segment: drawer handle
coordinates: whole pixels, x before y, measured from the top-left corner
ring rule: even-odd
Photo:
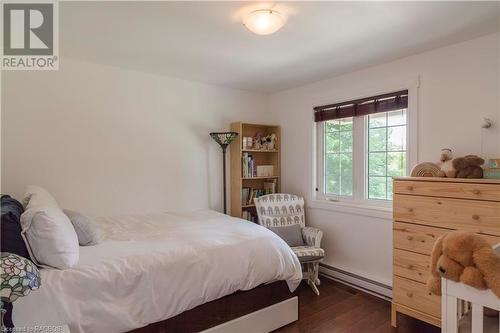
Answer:
[[[477,195],[481,193],[481,191],[476,189],[472,191],[472,193]]]
[[[411,241],[412,239],[413,241],[413,236],[408,235],[407,238],[407,240]]]
[[[408,268],[406,269],[413,270],[413,268],[414,268],[412,264],[410,264],[406,267]]]
[[[477,221],[478,220],[480,219],[479,215],[475,214],[473,216],[472,214],[472,219]]]
[[[406,293],[407,297],[412,298],[413,297],[413,293],[412,292],[408,292]]]
[[[409,191],[413,191],[414,189],[414,187],[410,185],[411,186],[407,186],[407,190]]]
[[[415,210],[412,208],[408,208],[408,212],[411,213]]]

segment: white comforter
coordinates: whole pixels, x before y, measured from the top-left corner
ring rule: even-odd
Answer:
[[[207,210],[190,213],[167,213],[97,219],[104,234],[104,241],[97,246],[80,247],[80,259],[78,265],[68,270],[41,269],[42,285],[40,289],[14,303],[14,321],[17,326],[30,326],[34,324],[68,324],[71,332],[122,332],[163,320],[204,303],[224,296],[239,290],[247,290],[264,283],[276,280],[286,280],[291,291],[297,287],[302,277],[299,261],[287,245],[278,237],[267,229],[252,223]]]

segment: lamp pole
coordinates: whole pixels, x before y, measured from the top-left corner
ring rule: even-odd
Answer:
[[[226,189],[226,151],[227,145],[223,145],[225,146],[222,146],[223,156],[223,200],[224,214],[228,213],[227,212],[227,208]]]
[[[238,132],[214,132],[209,135],[221,146],[223,155],[223,202],[224,214],[228,213],[227,212],[226,183],[226,150],[228,145],[238,136]]]

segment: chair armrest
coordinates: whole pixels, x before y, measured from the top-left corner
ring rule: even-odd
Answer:
[[[320,229],[311,227],[305,227],[303,228],[302,229],[302,235],[304,240],[308,246],[319,247],[320,247],[323,234],[323,233]]]

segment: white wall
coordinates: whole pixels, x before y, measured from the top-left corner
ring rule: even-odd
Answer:
[[[487,157],[500,156],[499,113],[499,99],[500,91],[498,72],[499,62],[498,33],[461,43],[312,84],[274,94],[270,98],[270,108],[275,120],[282,125],[282,163],[283,187],[285,191],[302,194],[311,202],[312,198],[313,178],[314,136],[311,107],[399,88],[406,85],[412,85],[420,79],[418,102],[418,161],[436,161],[441,147],[451,147],[457,155],[470,154],[479,154]],[[324,243],[327,253],[326,264],[391,285],[392,263],[392,228],[390,219],[379,218],[311,207],[308,211],[308,223],[321,228],[325,232]],[[496,122],[496,126],[482,135],[480,124],[483,117],[490,117]]]
[[[2,192],[21,196],[27,184],[39,184],[52,192],[62,207],[76,209],[91,215],[119,214],[165,210],[212,208],[222,210],[222,154],[220,148],[209,136],[208,132],[228,129],[232,121],[260,121],[267,105],[266,95],[223,88],[106,66],[65,59],[61,61],[59,71],[2,72]]]

